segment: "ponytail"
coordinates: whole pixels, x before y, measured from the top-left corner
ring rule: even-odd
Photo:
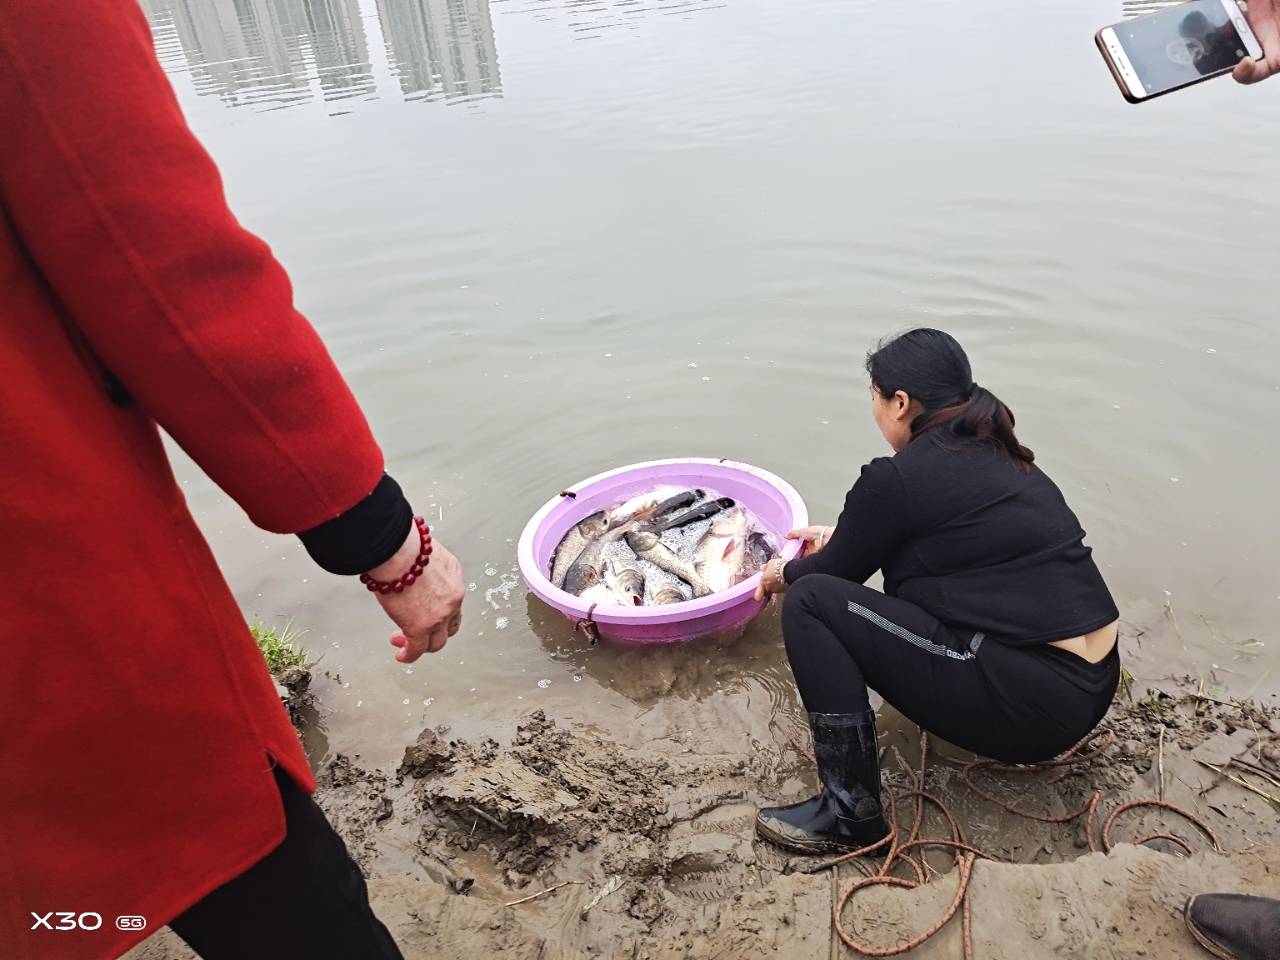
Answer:
[[[962,439],[1001,445],[1015,465],[1023,472],[1029,472],[1034,459],[1034,452],[1020,443],[1015,434],[1015,418],[1010,408],[984,387],[973,382],[965,399],[949,405],[927,409],[914,419],[911,425],[912,439],[932,428],[948,424],[952,433]]]
[[[892,397],[900,390],[923,405],[923,411],[911,423],[912,440],[936,428],[946,426],[950,435],[963,440],[997,445],[1005,451],[1015,466],[1023,472],[1029,472],[1034,460],[1034,453],[1019,442],[1014,431],[1015,419],[1011,410],[993,394],[973,381],[969,361],[962,347],[952,336],[940,330],[919,328],[882,342],[867,356],[866,367],[873,385],[882,397]],[[940,431],[930,435],[937,442],[945,442]]]

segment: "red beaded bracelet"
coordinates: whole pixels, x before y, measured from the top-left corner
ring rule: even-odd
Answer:
[[[386,582],[377,580],[366,573],[360,575],[359,580],[365,584],[369,591],[385,594],[392,592],[399,593],[414,583],[428,565],[433,549],[430,529],[420,515],[413,518],[418,530],[420,541],[419,553],[408,572],[392,581]]]

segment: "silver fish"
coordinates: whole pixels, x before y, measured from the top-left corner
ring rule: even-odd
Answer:
[[[654,518],[662,518],[679,510],[690,506],[706,495],[701,489],[685,491],[658,502],[657,491],[632,498],[609,512],[610,525],[618,525],[644,515]]]
[[[650,561],[663,570],[679,578],[691,586],[695,598],[708,595],[712,592],[693,562],[681,557],[666,544],[661,541],[658,534],[649,529],[637,529],[626,533],[625,538],[628,545],[639,558]]]
[[[720,498],[700,505],[680,514],[664,517],[660,514],[646,526],[658,533],[671,529],[682,527],[706,519],[735,506],[735,501],[730,498]]]
[[[558,587],[563,587],[566,575],[571,565],[576,561],[588,544],[605,533],[609,526],[606,514],[601,511],[587,517],[571,528],[562,540],[553,555],[551,569],[551,582]]]
[[[580,596],[584,590],[603,581],[605,566],[605,553],[607,548],[651,518],[656,505],[652,505],[638,513],[633,519],[616,526],[612,525],[587,545],[566,572],[563,587],[567,592]]]
[[[652,600],[652,605],[665,605],[685,602],[685,597],[680,589],[672,585],[667,585],[658,589],[654,594]]]
[[[610,523],[616,525],[632,519],[642,511],[653,509],[658,502],[658,491],[649,491],[644,493],[634,496],[611,508],[608,512]]]
[[[772,554],[764,535],[754,529],[750,517],[740,508],[723,515],[714,522],[696,549],[697,568],[712,591],[718,592],[729,588],[757,573]]]
[[[637,565],[620,565],[612,561],[607,567],[604,574],[604,583],[619,604],[639,606],[644,604],[645,576]]]
[[[604,582],[599,582],[587,588],[578,596],[580,600],[588,604],[605,605],[613,605],[618,603],[616,596]]]
[[[651,522],[665,514],[678,509],[697,499],[701,492],[696,490],[686,492],[660,502],[650,501],[624,519],[608,519],[605,531],[587,544],[566,572],[562,589],[579,596],[586,589],[602,581],[604,574],[604,556],[606,548],[624,537],[627,533]]]
[[[601,579],[585,588],[578,596],[583,602],[599,605],[639,606],[643,604],[644,586],[644,575],[636,565],[620,565],[611,561],[604,565]]]
[[[748,556],[756,568],[754,572],[762,569],[776,555],[766,534],[756,531],[748,538]]]
[[[566,572],[562,588],[569,593],[580,596],[586,589],[602,582],[605,568],[604,552],[609,545],[621,539],[632,528],[633,524],[627,524],[607,531],[587,544]]]

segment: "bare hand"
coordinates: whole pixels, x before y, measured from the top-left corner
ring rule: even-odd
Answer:
[[[765,565],[755,592],[754,598],[756,602],[761,602],[771,595],[777,593],[785,593],[788,586],[782,574],[786,563],[779,557],[775,557]]]
[[[1251,84],[1263,80],[1280,71],[1280,0],[1249,0],[1244,16],[1260,42],[1264,56],[1260,62],[1247,56],[1238,63],[1232,73],[1235,80],[1243,84]]]
[[[394,658],[401,663],[413,663],[424,653],[433,653],[443,648],[448,638],[457,633],[461,623],[461,606],[465,594],[460,563],[443,545],[435,540],[430,562],[416,581],[399,593],[374,594],[386,613],[400,629],[390,637],[390,644],[399,648]],[[413,564],[421,542],[416,527],[412,527],[404,544],[391,559],[368,573],[377,580],[390,581],[405,573]]]
[[[820,551],[829,539],[833,528],[829,526],[809,526],[790,531],[786,535],[787,540],[804,540],[804,545],[800,555],[805,556]]]

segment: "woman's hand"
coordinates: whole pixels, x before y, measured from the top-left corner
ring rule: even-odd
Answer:
[[[399,593],[373,594],[400,630],[391,636],[390,643],[399,649],[394,658],[401,663],[413,663],[424,653],[435,653],[460,629],[462,604],[465,593],[460,562],[436,540],[430,562],[416,581]],[[375,579],[388,582],[404,574],[413,564],[418,554],[420,539],[417,527],[412,525],[406,541],[393,557],[368,573]]]
[[[1244,15],[1258,40],[1264,53],[1262,61],[1256,61],[1246,55],[1233,69],[1233,76],[1239,83],[1252,84],[1267,78],[1280,71],[1280,0],[1250,0]]]
[[[760,581],[757,586],[755,593],[755,602],[761,602],[774,593],[785,593],[788,587],[783,575],[785,561],[778,556],[768,562],[763,569]]]
[[[786,534],[786,540],[804,540],[804,545],[800,555],[805,556],[820,551],[830,538],[833,528],[829,526],[809,526],[791,531]]]

